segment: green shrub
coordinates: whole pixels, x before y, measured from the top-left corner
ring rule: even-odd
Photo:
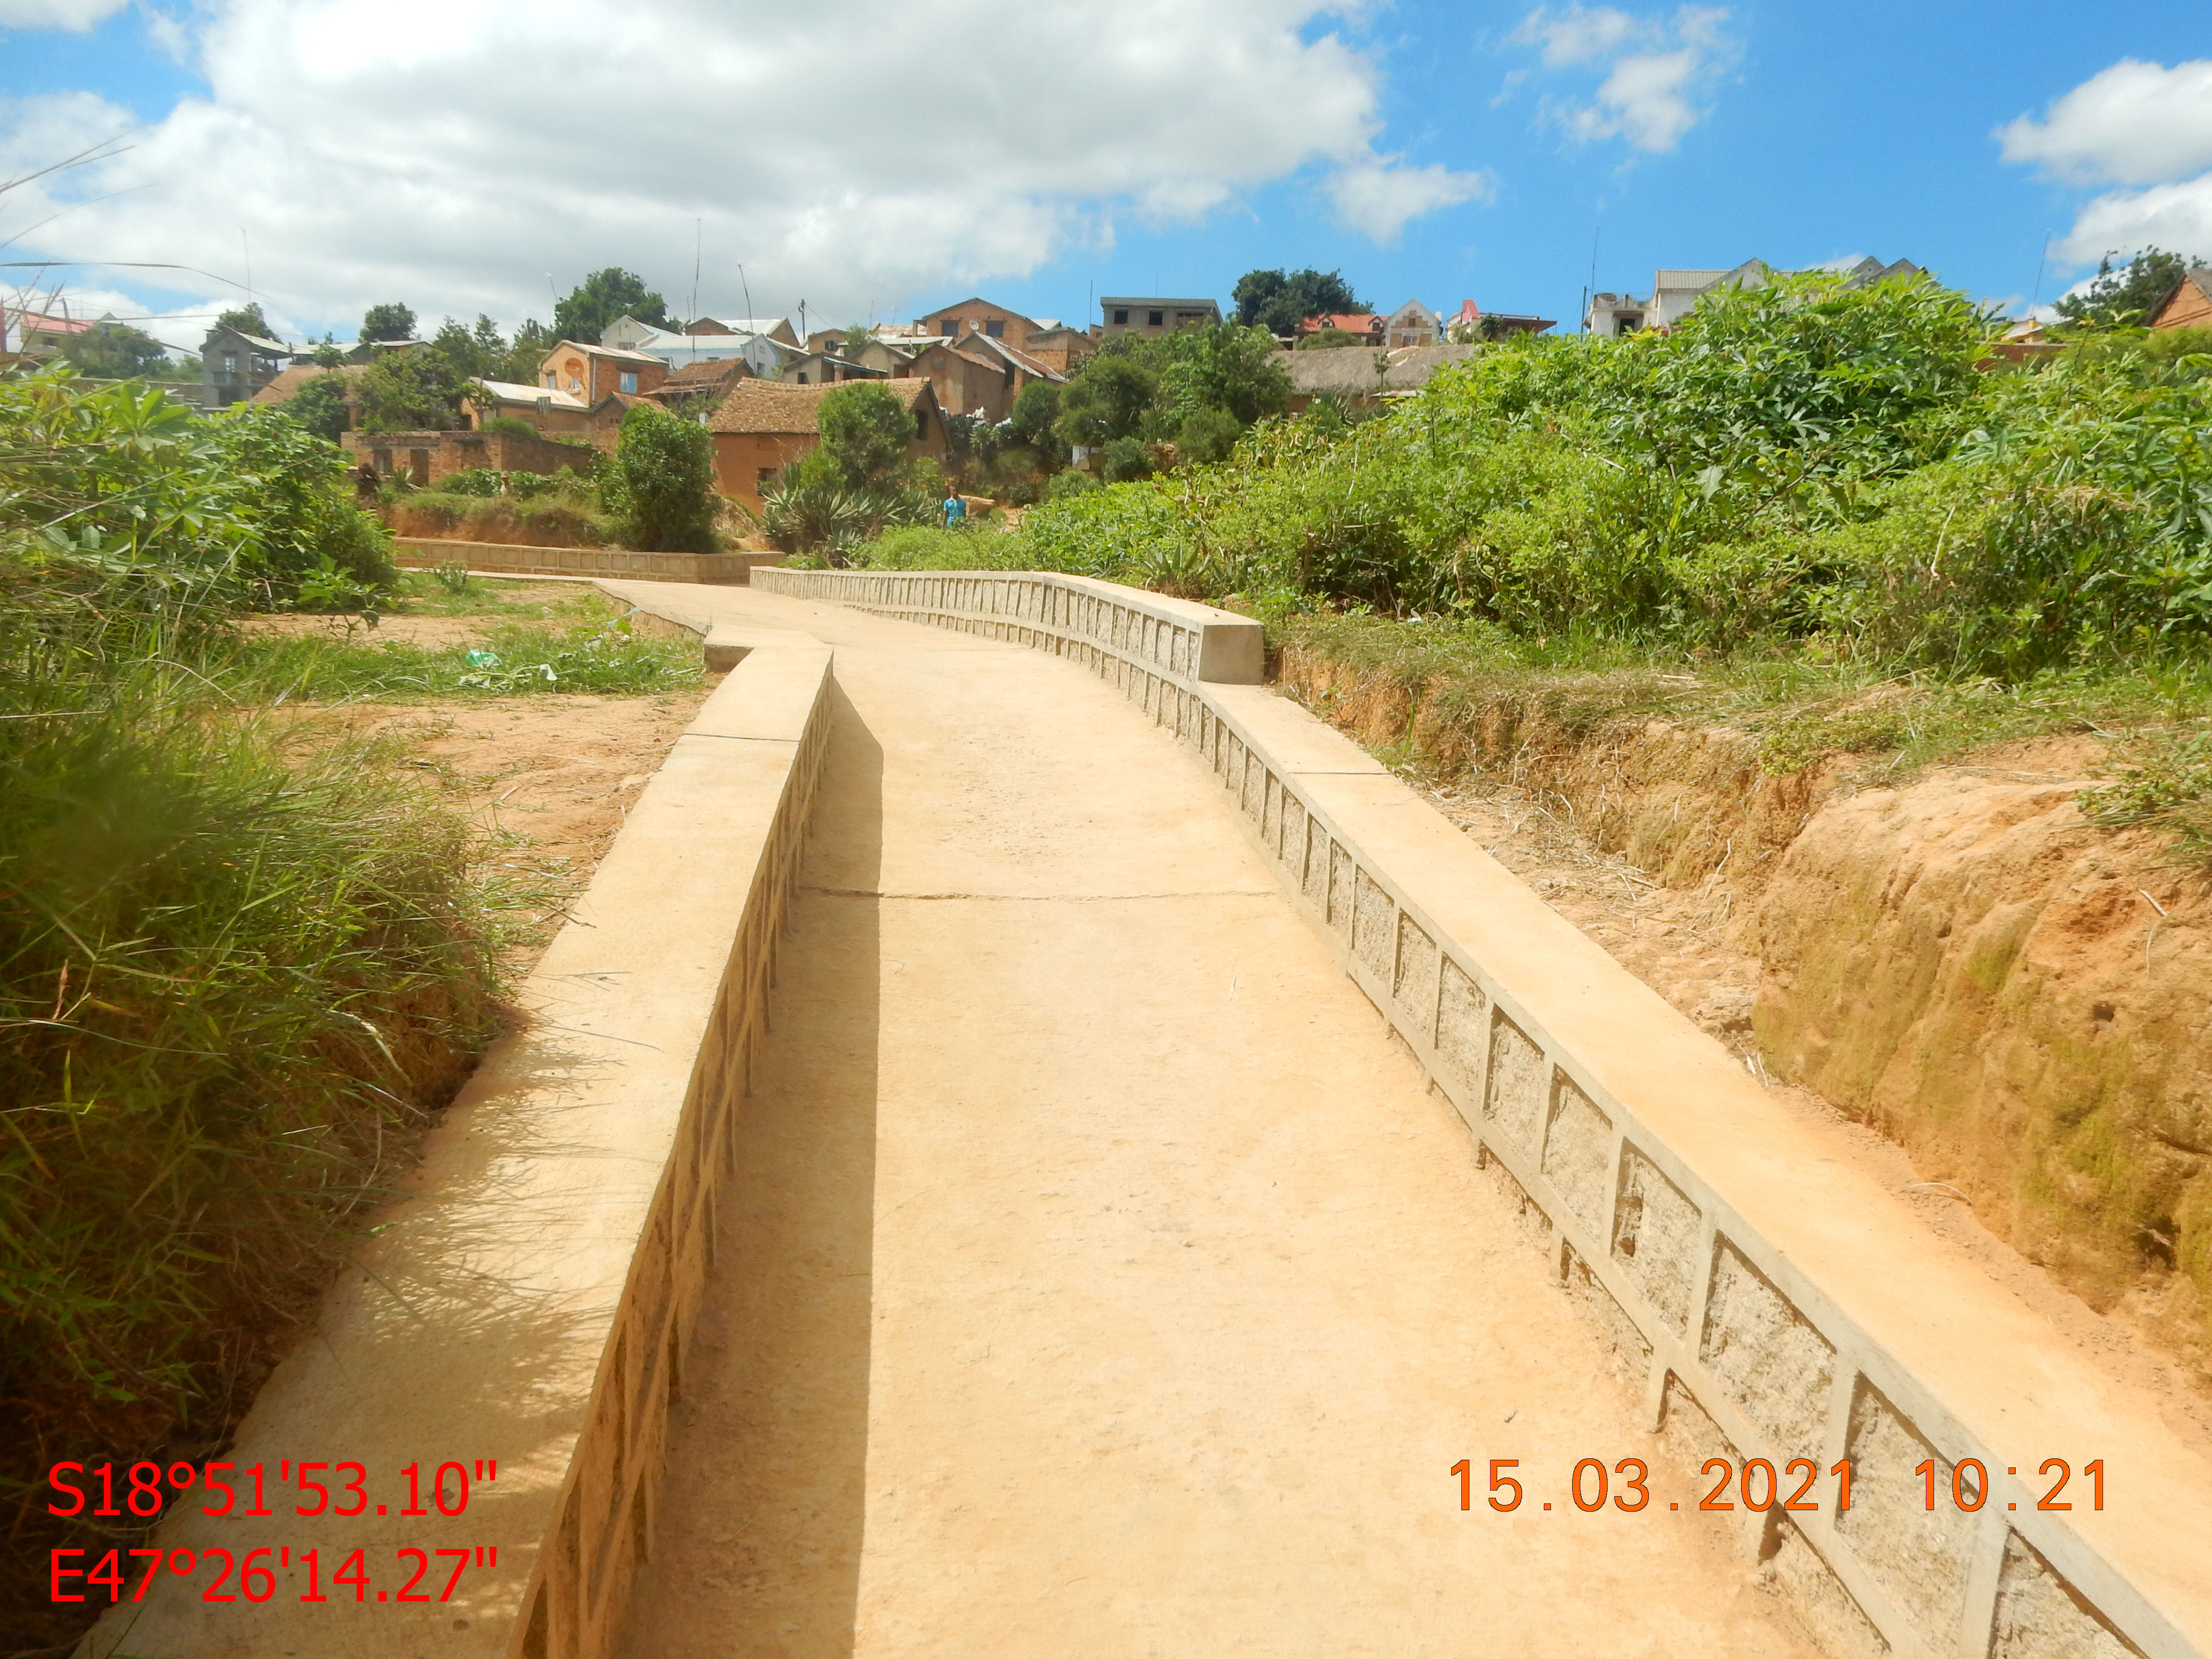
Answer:
[[[711,437],[704,428],[646,404],[632,408],[623,418],[614,465],[617,498],[606,502],[623,524],[627,545],[644,550],[712,552],[718,547],[714,527],[718,513]]]

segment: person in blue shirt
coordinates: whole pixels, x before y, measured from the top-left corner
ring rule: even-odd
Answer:
[[[949,492],[942,505],[945,528],[950,529],[963,527],[965,516],[965,501],[957,492]]]

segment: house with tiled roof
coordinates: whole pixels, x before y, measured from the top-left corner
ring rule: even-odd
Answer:
[[[653,392],[645,395],[656,404],[671,410],[692,410],[703,405],[711,410],[740,380],[753,377],[753,372],[745,360],[736,358],[703,360],[678,368]]]
[[[712,437],[718,490],[757,512],[784,468],[819,446],[818,414],[823,399],[844,387],[837,385],[799,384],[749,378],[738,380],[705,423]],[[931,382],[923,377],[872,381],[901,400],[915,423],[908,456],[945,459],[947,445],[946,427]]]
[[[1385,319],[1373,314],[1354,313],[1322,313],[1302,319],[1297,331],[1301,337],[1332,330],[1355,336],[1357,343],[1379,348],[1384,344]]]
[[[2188,270],[2168,298],[2153,314],[2148,325],[2153,329],[2212,326],[2212,267],[2200,266]]]

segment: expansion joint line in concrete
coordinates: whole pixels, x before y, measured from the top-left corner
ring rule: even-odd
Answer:
[[[1154,892],[1073,894],[1023,894],[957,891],[894,892],[867,889],[802,884],[799,891],[830,897],[884,899],[921,902],[966,901],[1053,903],[1136,902],[1224,897],[1275,899],[1279,895],[1275,890],[1248,889],[1199,890]]]

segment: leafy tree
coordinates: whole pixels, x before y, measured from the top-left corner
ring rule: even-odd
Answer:
[[[1280,412],[1287,403],[1291,386],[1275,339],[1265,331],[1227,322],[1212,326],[1182,330],[1159,343],[1170,357],[1163,377],[1163,390],[1173,411],[1182,422],[1200,409],[1225,410],[1242,428],[1267,415]]]
[[[337,344],[332,336],[326,331],[324,339],[313,345],[313,360],[317,366],[327,369],[340,368],[346,361],[345,350]]]
[[[817,418],[823,451],[848,489],[868,489],[890,483],[904,471],[915,423],[903,402],[884,387],[864,380],[844,384],[822,398]]]
[[[1016,441],[1042,448],[1051,444],[1053,429],[1060,410],[1061,398],[1060,386],[1049,381],[1036,380],[1024,386],[1018,397],[1010,416],[1009,434]]]
[[[1102,462],[1103,475],[1109,483],[1127,482],[1148,477],[1153,470],[1151,458],[1140,440],[1131,435],[1111,439],[1104,447]]]
[[[1333,349],[1358,345],[1364,343],[1363,337],[1329,325],[1297,338],[1296,349],[1299,350]]]
[[[614,463],[614,490],[629,545],[641,550],[712,552],[716,547],[714,526],[720,503],[715,489],[711,436],[705,428],[646,404],[632,408],[623,419]]]
[[[2061,297],[2054,307],[2069,324],[2093,328],[2146,326],[2191,268],[2206,262],[2151,247],[2138,252],[2130,262],[2115,270],[2109,256],[2100,262],[2098,275],[2085,293]]]
[[[273,338],[274,335],[258,301],[252,301],[244,307],[223,311],[218,317],[215,325],[217,330],[227,329],[263,338]]]
[[[1160,376],[1145,360],[1144,346],[1152,343],[1121,335],[1108,341],[1073,374],[1060,391],[1060,409],[1054,429],[1062,442],[1073,446],[1099,447],[1121,438],[1134,436],[1154,405],[1159,390]]]
[[[1325,314],[1364,313],[1366,308],[1337,270],[1323,273],[1307,268],[1293,272],[1274,270],[1254,270],[1239,279],[1232,290],[1236,323],[1248,327],[1259,326],[1277,336],[1291,335],[1305,318]]]
[[[661,295],[648,290],[640,276],[619,267],[609,267],[590,275],[556,306],[552,325],[554,336],[583,343],[598,343],[605,329],[625,314],[655,327],[674,327]]]
[[[68,340],[61,352],[85,374],[105,378],[143,378],[168,366],[167,348],[139,329],[125,324],[103,322]]]
[[[294,419],[316,436],[334,442],[349,428],[350,421],[346,378],[340,374],[323,374],[308,381],[291,398],[285,406]]]
[[[855,324],[842,330],[842,341],[847,356],[855,356],[873,342],[874,337],[866,327]]]
[[[415,313],[404,304],[392,302],[372,306],[365,313],[361,326],[359,339],[370,342],[410,340],[416,337],[417,319]]]
[[[1195,410],[1186,417],[1179,430],[1176,441],[1179,460],[1196,464],[1212,464],[1226,459],[1233,451],[1244,428],[1233,414],[1224,409],[1207,407]]]
[[[427,348],[380,352],[359,378],[359,392],[364,431],[447,430],[460,425],[459,409],[468,390],[467,377],[434,345]]]
[[[527,319],[517,328],[501,361],[500,371],[492,377],[512,383],[534,386],[539,383],[539,366],[558,341],[558,337],[544,324],[534,319]]]

